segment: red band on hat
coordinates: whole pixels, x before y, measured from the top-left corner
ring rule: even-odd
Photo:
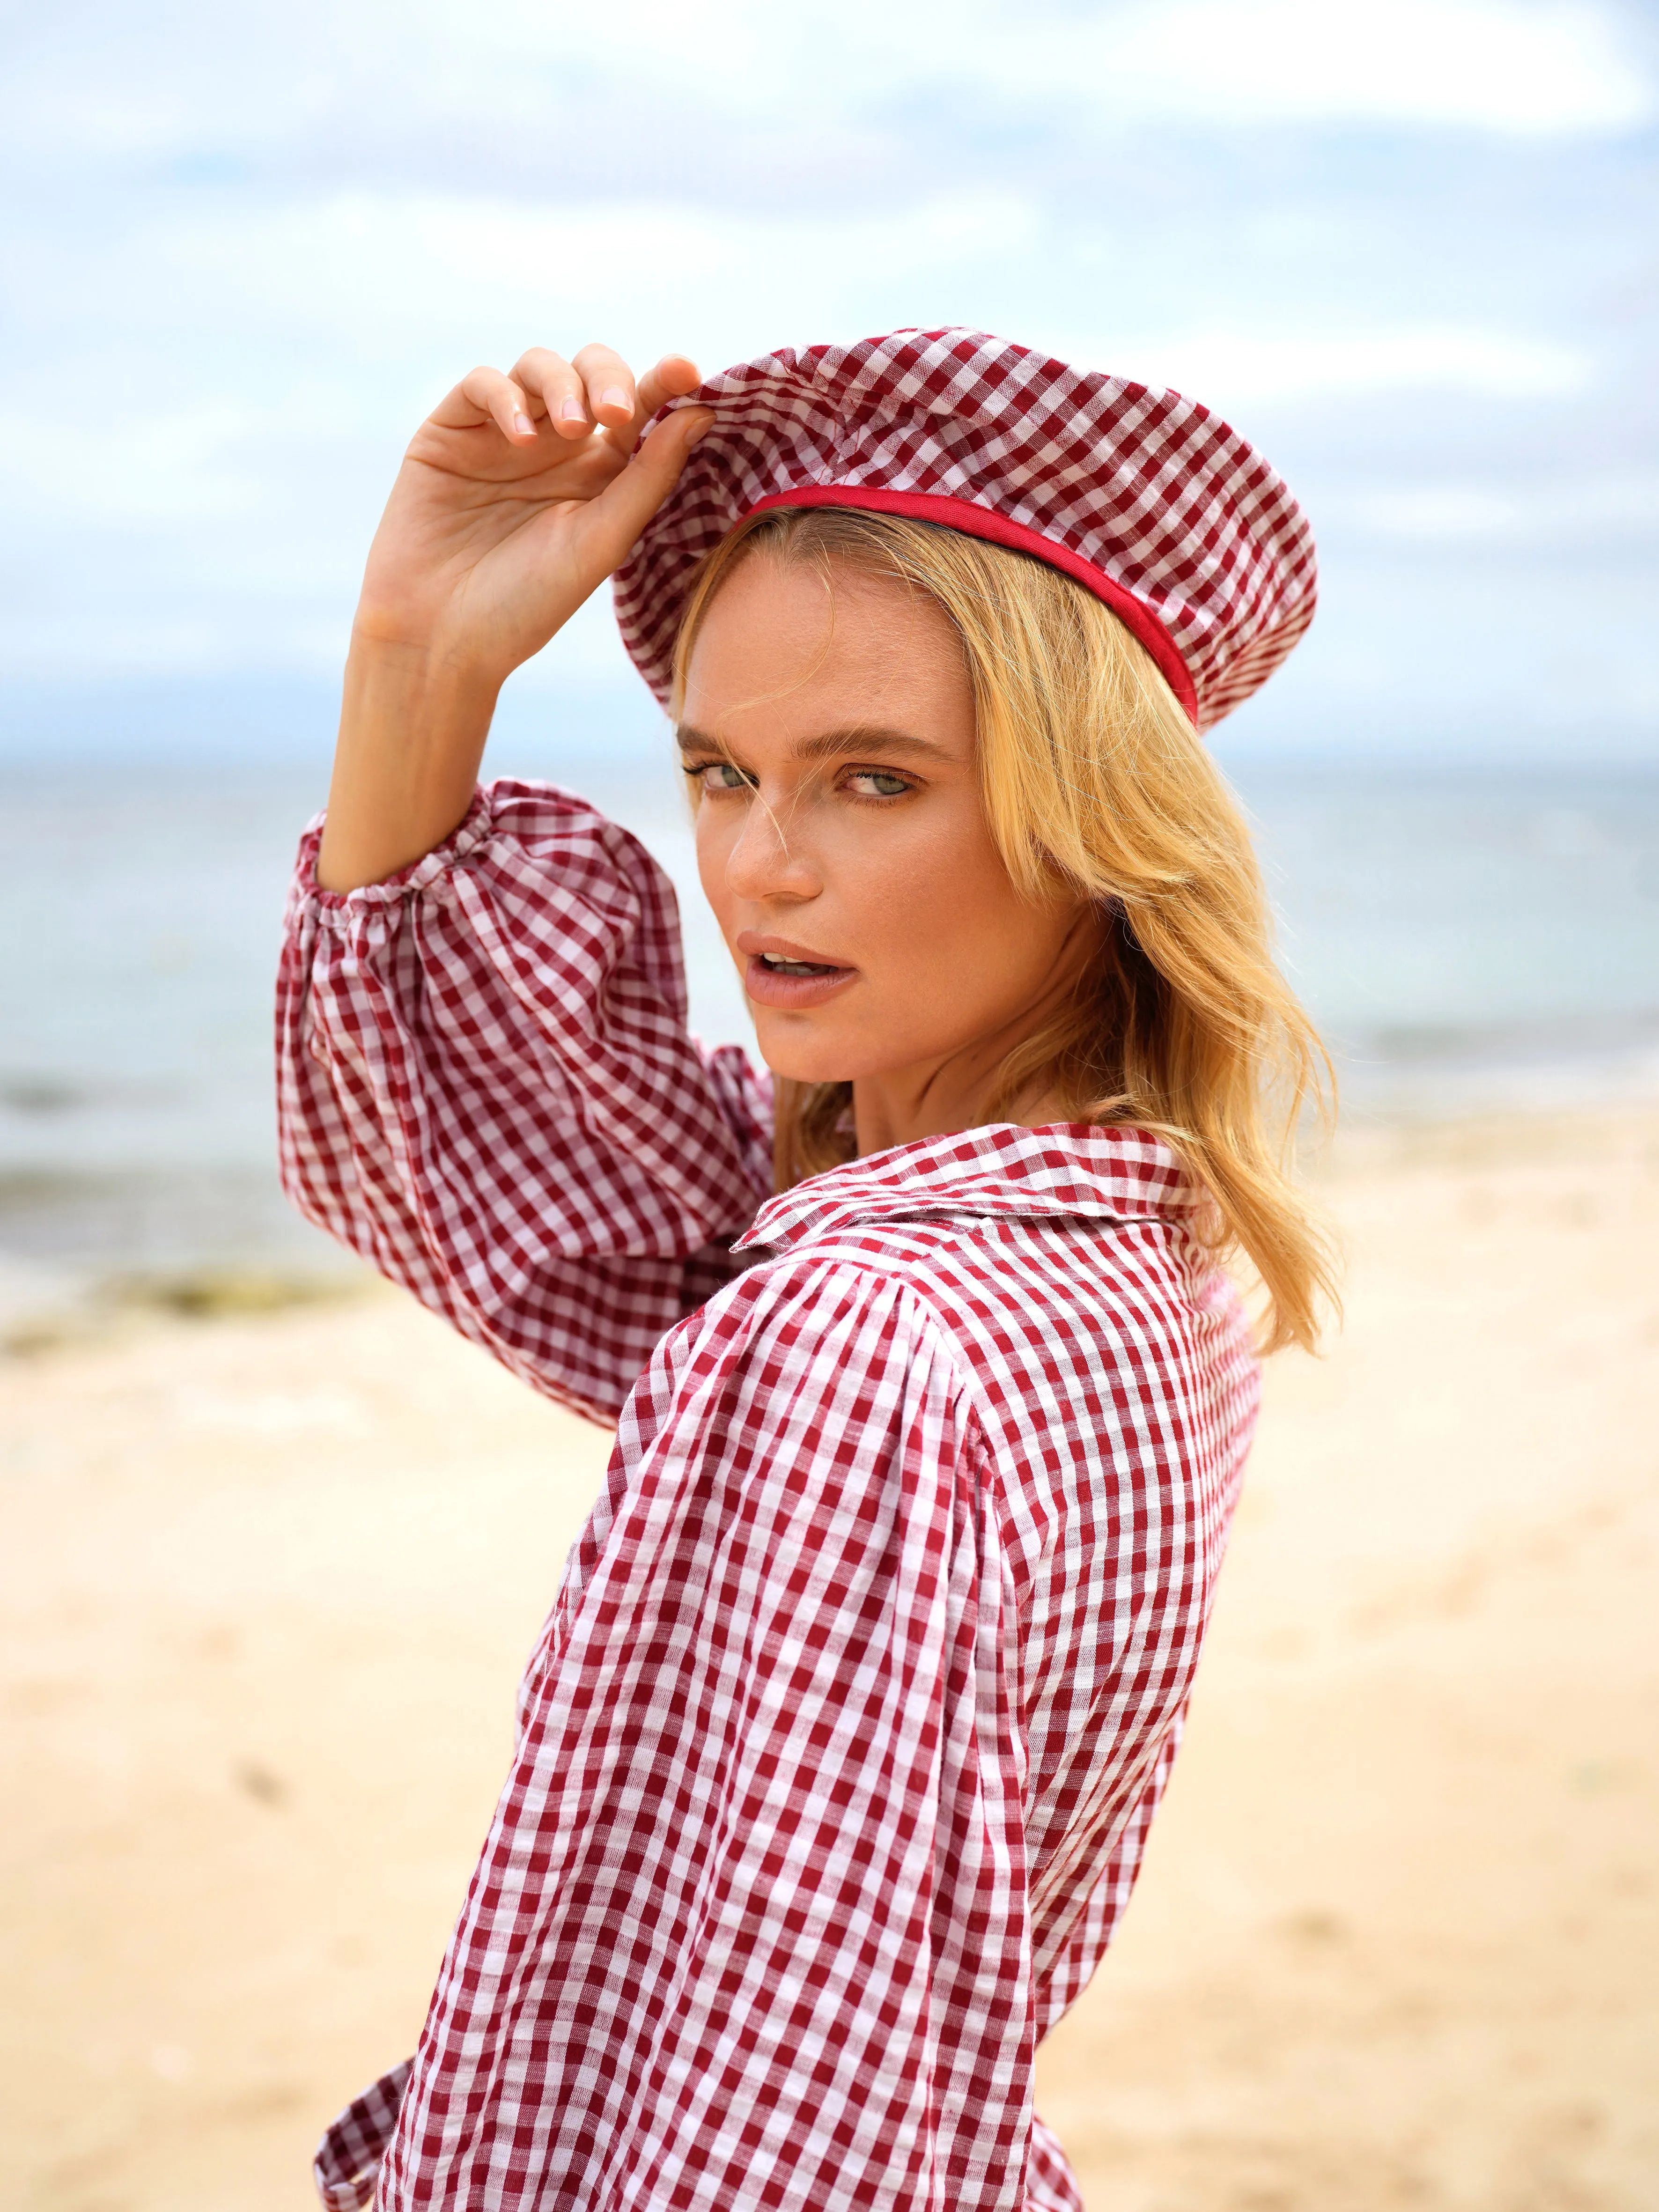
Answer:
[[[1197,726],[1198,712],[1195,685],[1181,654],[1158,617],[1141,601],[1083,556],[1036,530],[974,502],[949,495],[901,491],[875,487],[818,484],[771,494],[757,501],[741,519],[772,508],[836,507],[894,514],[957,529],[966,534],[1032,556],[1068,574],[1109,607],[1149,653],[1188,716]]]

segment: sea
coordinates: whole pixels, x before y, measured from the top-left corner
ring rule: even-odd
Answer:
[[[0,1340],[30,1342],[52,1316],[146,1298],[185,1309],[295,1295],[352,1266],[287,1207],[274,1176],[270,1000],[281,912],[296,836],[326,792],[327,757],[319,749],[216,757],[143,748],[0,759]],[[1278,914],[1281,960],[1337,1057],[1345,1117],[1370,1122],[1553,1110],[1659,1096],[1659,769],[1514,768],[1256,759],[1228,770],[1253,823]],[[506,764],[555,775],[641,835],[679,887],[695,1030],[713,1041],[749,1036],[741,994],[696,889],[684,797],[666,748],[634,735],[623,746]]]

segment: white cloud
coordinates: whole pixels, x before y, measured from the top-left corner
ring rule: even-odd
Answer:
[[[1265,123],[1365,121],[1531,133],[1628,130],[1653,112],[1652,92],[1624,46],[1612,12],[1583,0],[1131,0],[1091,7],[1001,0],[848,0],[781,9],[769,0],[729,0],[713,20],[672,0],[635,0],[623,31],[595,11],[574,21],[553,15],[536,0],[522,0],[494,15],[459,72],[491,69],[490,50],[608,76],[623,58],[631,80],[695,89],[700,99],[741,111],[808,92],[851,112],[909,93],[968,87],[1006,106],[1032,100],[1117,118]],[[422,15],[428,37],[452,15],[448,0],[429,0]]]
[[[243,468],[266,424],[256,410],[204,397],[185,409],[131,411],[105,401],[96,422],[40,409],[0,411],[0,494],[14,516],[82,514],[112,529],[162,520],[188,523],[243,511],[257,492],[259,471]]]
[[[715,368],[787,339],[847,338],[905,319],[973,319],[1078,361],[1187,390],[1227,413],[1315,397],[1418,390],[1529,398],[1579,390],[1592,373],[1582,349],[1486,328],[1391,323],[1356,330],[1276,314],[1186,330],[1141,323],[1108,337],[1029,316],[1030,271],[1056,250],[1040,210],[1015,195],[988,193],[878,215],[822,209],[809,217],[625,202],[575,210],[492,196],[382,190],[249,201],[209,196],[148,204],[127,229],[3,247],[33,366],[15,367],[0,406],[0,490],[15,529],[48,547],[40,574],[62,577],[64,598],[10,628],[4,658],[217,666],[243,658],[307,666],[338,654],[361,556],[403,445],[421,414],[479,356],[508,363],[524,343],[606,337],[641,360],[672,342]],[[1386,500],[1355,517],[1371,532],[1447,534],[1449,510],[1389,509]],[[131,579],[113,551],[94,575],[68,550],[76,541],[149,546],[144,573]],[[614,665],[614,640],[591,624],[563,648],[573,674]],[[64,392],[94,394],[91,422],[64,416]],[[120,331],[120,375],[108,377],[110,329]],[[1074,295],[1075,284],[1047,282],[1040,297]]]
[[[1417,390],[1480,394],[1504,398],[1563,396],[1591,381],[1595,363],[1584,349],[1498,331],[1449,325],[1388,325],[1360,330],[1258,328],[1242,323],[1237,327],[1145,335],[1127,333],[1109,343],[1083,337],[1054,345],[1060,356],[1173,387],[1222,408],[1339,395]]]
[[[872,214],[820,210],[806,216],[623,202],[574,210],[489,196],[384,191],[249,204],[191,201],[64,250],[61,240],[9,255],[21,326],[39,364],[13,368],[9,434],[17,493],[91,502],[105,512],[208,512],[248,489],[232,471],[236,452],[405,435],[421,411],[480,356],[507,365],[524,344],[606,338],[641,362],[672,343],[715,368],[781,343],[851,338],[902,321],[963,320],[1002,331],[1083,363],[1170,385],[1219,405],[1417,388],[1522,398],[1565,395],[1591,381],[1595,362],[1583,347],[1487,326],[1386,321],[1354,328],[1340,311],[1287,319],[1277,299],[1224,322],[1184,327],[1151,319],[1144,295],[1115,331],[1079,326],[1067,313],[1030,312],[1030,272],[1065,247],[1036,207],[1013,195],[989,193]],[[118,471],[98,439],[65,437],[52,398],[65,376],[98,381],[100,416],[122,435]],[[101,380],[109,328],[121,331],[123,375],[113,386]],[[1078,283],[1057,270],[1036,298],[1076,300]],[[1121,290],[1109,275],[1088,287],[1097,294]]]
[[[1381,538],[1431,544],[1536,548],[1600,542],[1609,545],[1659,538],[1659,475],[1645,468],[1620,477],[1589,477],[1571,483],[1542,483],[1519,491],[1510,488],[1453,482],[1400,485],[1364,492],[1327,505],[1337,516]]]
[[[15,141],[119,157],[204,145],[258,153],[345,126],[361,140],[438,150],[445,131],[466,119],[505,145],[544,132],[550,106],[608,108],[616,141],[615,168],[593,179],[601,193],[625,187],[629,118],[696,138],[699,125],[775,143],[780,126],[808,134],[866,123],[902,132],[906,104],[963,103],[970,116],[1094,118],[1101,124],[1375,124],[1545,136],[1628,131],[1654,114],[1655,97],[1611,8],[1587,0],[1112,0],[1090,7],[1045,0],[727,0],[711,15],[672,0],[636,0],[623,12],[507,0],[485,11],[451,0],[298,0],[279,10],[224,9],[216,0],[181,0],[136,12],[99,0],[71,1],[46,17],[13,60],[2,118]]]
[[[1322,519],[1404,544],[1546,543],[1528,441],[1554,437],[1547,402],[1613,383],[1644,341],[1603,311],[1640,227],[1617,207],[1638,154],[1582,155],[1567,140],[1627,131],[1655,107],[1618,9],[1559,0],[955,0],[731,1],[712,14],[638,0],[623,14],[509,0],[483,12],[443,0],[292,0],[280,11],[201,0],[61,0],[15,28],[0,97],[0,161],[24,181],[0,248],[11,326],[0,386],[0,501],[18,546],[0,654],[10,666],[315,666],[337,657],[363,549],[402,444],[420,414],[473,361],[602,335],[638,358],[674,343],[714,367],[769,348],[919,322],[974,322],[1081,361],[1189,391],[1243,422],[1283,402],[1268,449],[1300,481],[1297,402],[1353,398],[1317,414]],[[1447,460],[1446,481],[1351,483],[1388,393],[1434,434],[1495,422],[1492,453]],[[596,679],[619,662],[602,610],[561,646],[561,668]],[[1540,212],[1523,173],[1589,185]],[[1370,126],[1418,134],[1380,151]]]
[[[1363,122],[1459,127],[1523,134],[1629,130],[1653,113],[1651,90],[1624,52],[1607,9],[1583,4],[1514,4],[1514,0],[1389,0],[1389,5],[1357,6],[1337,0],[1168,0],[1091,27],[1086,58],[1095,64],[1097,95],[1105,107],[1165,118],[1279,123]],[[1029,85],[1040,62],[1031,53],[1024,76]]]
[[[910,296],[951,283],[982,289],[987,274],[1023,261],[1042,244],[1038,213],[1022,198],[994,194],[934,201],[878,214],[821,210],[804,216],[745,208],[715,213],[660,202],[529,205],[499,196],[388,191],[155,210],[125,232],[108,228],[67,253],[60,239],[8,257],[23,321],[44,335],[78,323],[100,348],[112,320],[130,351],[154,337],[198,377],[228,336],[253,377],[287,371],[291,356],[325,377],[358,365],[383,373],[412,358],[442,361],[447,376],[471,367],[477,346],[569,342],[600,335],[628,348],[671,343],[702,351],[712,364],[781,341],[860,334],[893,287]],[[191,368],[190,340],[203,349]]]

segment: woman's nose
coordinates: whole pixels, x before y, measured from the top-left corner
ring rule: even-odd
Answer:
[[[745,806],[742,828],[727,857],[726,875],[729,888],[738,897],[756,902],[781,899],[799,900],[815,896],[822,889],[821,875],[811,860],[801,836],[793,831],[780,808],[757,790]]]

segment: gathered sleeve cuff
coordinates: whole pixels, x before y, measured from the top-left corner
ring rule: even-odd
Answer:
[[[480,789],[459,828],[437,848],[387,880],[338,894],[315,884],[320,819],[306,832],[289,898],[278,988],[277,1058],[282,1177],[299,1209],[541,1389],[597,1419],[612,1420],[660,1338],[738,1267],[728,1249],[770,1190],[770,1087],[738,1047],[708,1054],[689,1037],[677,905],[667,878],[636,839],[580,800],[548,786],[502,781]]]

